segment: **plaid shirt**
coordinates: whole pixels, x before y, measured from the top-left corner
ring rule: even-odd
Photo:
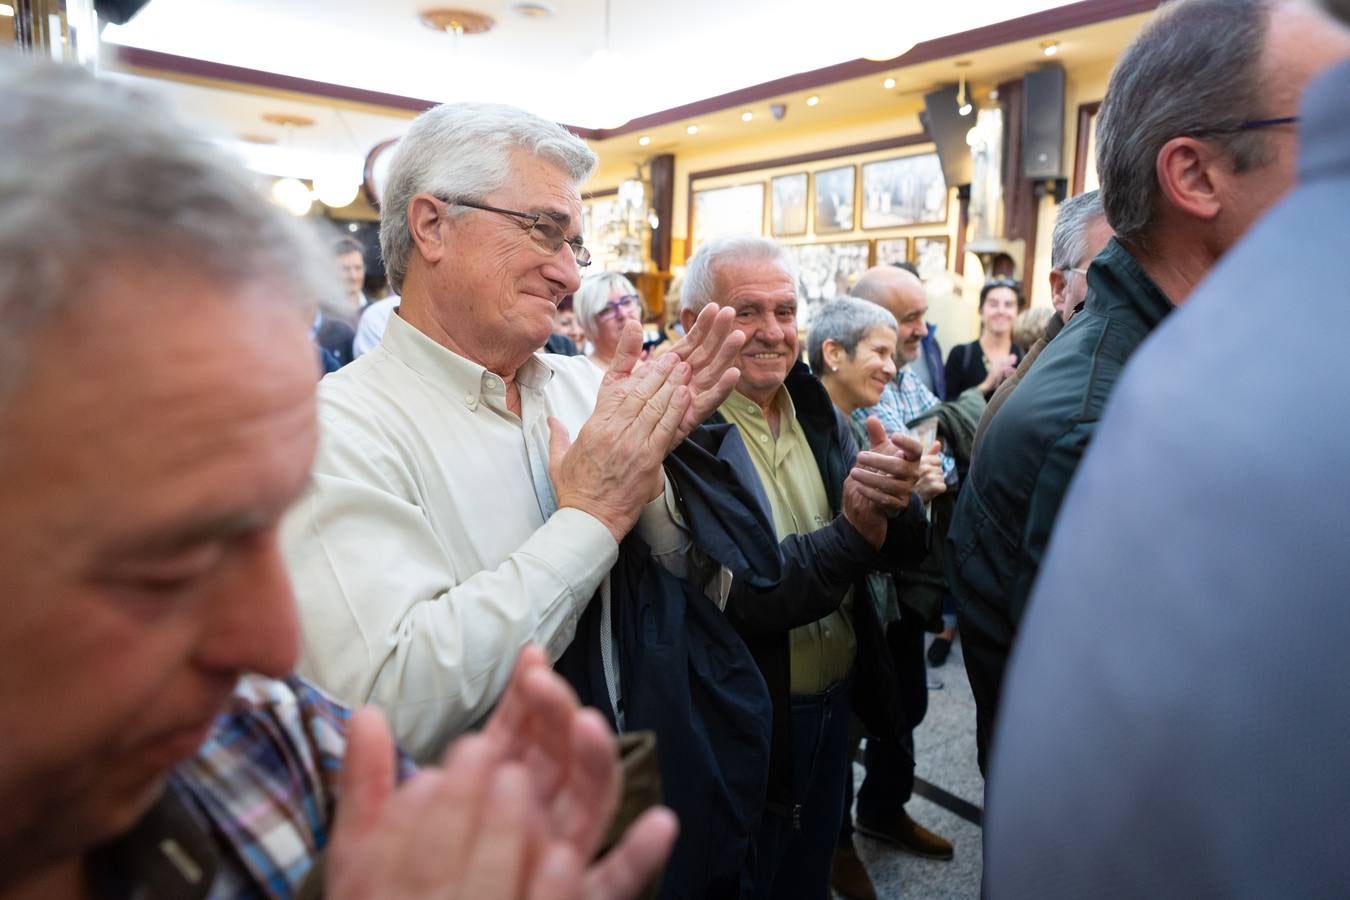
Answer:
[[[114,894],[138,897],[213,898],[255,897],[280,898],[296,896],[328,840],[334,807],[336,782],[345,750],[345,724],[351,712],[297,676],[278,681],[246,675],[237,686],[230,708],[217,719],[215,727],[198,753],[175,768],[160,800],[129,834],[118,839],[105,860]],[[406,757],[400,757],[400,779],[415,769]]]
[[[865,419],[875,415],[889,434],[897,431],[913,436],[914,432],[908,427],[908,423],[917,419],[941,402],[907,366],[899,371],[891,383],[886,386],[877,405],[871,408],[855,410],[852,414],[852,423],[862,448],[866,447]],[[942,454],[942,468],[944,479],[949,486],[954,486],[957,479],[954,458],[944,450]]]

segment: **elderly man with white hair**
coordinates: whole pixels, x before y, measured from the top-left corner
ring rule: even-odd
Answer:
[[[284,542],[306,633],[300,670],[348,702],[373,702],[385,710],[401,743],[420,760],[433,756],[492,709],[507,682],[511,661],[526,642],[538,642],[555,660],[571,642],[580,615],[596,594],[608,612],[608,575],[623,537],[633,528],[671,571],[683,572],[691,544],[666,487],[661,461],[728,394],[739,373],[730,367],[742,340],[731,331],[731,313],[710,308],[676,352],[635,374],[642,329],[630,322],[606,374],[584,359],[535,353],[550,336],[557,302],[576,291],[590,252],[581,244],[581,186],[597,161],[582,141],[555,124],[508,106],[464,103],[436,107],[414,121],[392,163],[381,222],[381,243],[390,285],[402,298],[380,345],[320,385],[321,442],[312,485],[285,523]],[[612,710],[621,721],[622,686],[606,655]]]
[[[785,250],[768,239],[725,238],[703,246],[689,263],[681,293],[681,318],[692,329],[713,299],[730,309],[745,344],[738,359],[739,381],[717,416],[737,426],[767,496],[784,560],[784,576],[778,588],[766,594],[733,582],[725,611],[752,651],[768,686],[774,713],[766,810],[755,844],[754,897],[817,899],[827,893],[831,861],[843,812],[849,722],[855,709],[873,734],[897,736],[894,672],[866,575],[910,565],[927,549],[927,525],[919,503],[909,503],[919,476],[920,446],[911,437],[887,435],[876,418],[866,423],[870,447],[860,453],[849,425],[799,356],[795,270]]]

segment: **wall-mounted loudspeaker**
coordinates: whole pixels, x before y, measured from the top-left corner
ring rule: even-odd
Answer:
[[[966,139],[968,133],[975,123],[976,116],[973,111],[963,117],[960,113],[957,96],[958,90],[955,85],[925,95],[925,112],[920,115],[921,121],[936,145],[945,181],[949,188],[970,184],[973,177],[973,160]]]
[[[104,22],[119,25],[124,24],[132,18],[149,0],[95,0],[95,7],[100,19]]]
[[[1037,180],[1062,178],[1065,174],[1063,160],[1065,100],[1065,71],[1059,64],[1048,64],[1040,69],[1025,73],[1023,82],[1025,107],[1023,119],[1022,140],[1023,176]]]

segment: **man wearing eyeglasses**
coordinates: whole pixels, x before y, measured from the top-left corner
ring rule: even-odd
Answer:
[[[1086,305],[1045,350],[987,429],[961,492],[949,536],[948,570],[960,617],[964,655],[977,705],[977,740],[981,770],[985,768],[1005,666],[1065,494],[1126,361],[1149,335],[1190,293],[1249,226],[1293,184],[1297,139],[1293,124],[1299,96],[1312,75],[1338,58],[1344,47],[1319,14],[1292,0],[1178,0],[1163,7],[1124,53],[1111,76],[1097,127],[1098,165],[1105,214],[1116,235],[1088,269]],[[1155,435],[1162,466],[1169,436]],[[1109,636],[1081,635],[1089,643]],[[1092,603],[1090,588],[1081,602]]]
[[[607,575],[617,558],[618,544],[634,527],[666,568],[683,574],[690,543],[666,488],[662,463],[669,450],[721,403],[739,377],[732,367],[742,339],[732,333],[732,311],[709,310],[676,353],[635,373],[642,329],[631,322],[606,373],[583,358],[536,354],[551,334],[557,303],[576,291],[590,255],[581,240],[581,186],[597,161],[583,142],[557,125],[511,107],[455,103],[430,110],[412,124],[393,163],[381,219],[381,244],[391,288],[403,298],[379,345],[320,388],[321,444],[311,487],[284,524],[284,544],[306,634],[300,670],[350,703],[372,702],[384,709],[401,744],[418,759],[434,758],[451,738],[483,719],[506,687],[512,661],[525,643],[538,643],[555,660],[571,641],[581,614],[596,595],[608,610]],[[622,686],[609,666],[610,701],[618,710]]]

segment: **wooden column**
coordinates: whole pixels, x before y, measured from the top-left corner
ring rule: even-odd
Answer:
[[[652,191],[652,207],[660,221],[658,227],[652,230],[650,254],[658,272],[664,273],[669,271],[671,262],[671,243],[673,220],[673,204],[675,185],[675,156],[667,152],[653,157],[650,162],[650,175]]]

